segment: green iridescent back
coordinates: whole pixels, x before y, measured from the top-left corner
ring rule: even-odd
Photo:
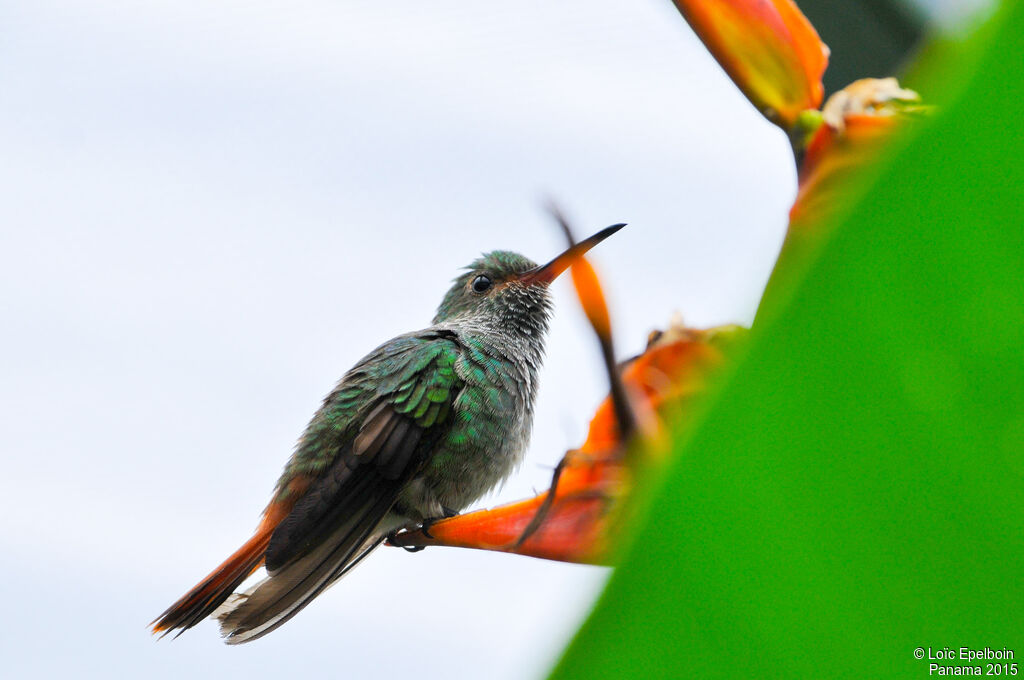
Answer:
[[[287,499],[294,480],[319,478],[349,452],[369,413],[382,402],[423,430],[414,453],[416,482],[401,491],[394,508],[407,517],[428,517],[463,508],[511,472],[526,445],[550,304],[546,286],[527,287],[518,283],[517,276],[536,267],[534,262],[514,252],[496,251],[477,259],[456,279],[442,301],[432,327],[392,339],[366,356],[345,376],[313,418],[278,483],[277,501]],[[473,292],[470,282],[482,274],[493,280],[493,289],[484,294]],[[345,464],[359,465],[358,458]]]

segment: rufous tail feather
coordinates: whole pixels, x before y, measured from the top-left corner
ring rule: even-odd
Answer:
[[[231,593],[249,576],[262,565],[274,526],[264,521],[255,535],[198,584],[165,611],[151,623],[153,633],[161,633],[165,635],[176,629],[180,629],[179,635],[205,618],[226,600]]]

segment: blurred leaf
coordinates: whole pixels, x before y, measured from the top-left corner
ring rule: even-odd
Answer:
[[[808,237],[807,231],[825,231],[835,224],[837,209],[844,207],[843,193],[856,179],[856,175],[871,167],[887,145],[900,141],[898,135],[926,109],[918,103],[920,99],[916,92],[900,87],[895,78],[861,79],[852,83],[829,98],[821,112],[806,111],[804,117],[817,116],[800,164],[798,194],[790,213],[790,224],[786,247],[791,248],[794,239]]]
[[[927,677],[927,662],[914,659],[913,649],[946,645],[1020,649],[1024,594],[1019,573],[1024,557],[1024,313],[1022,202],[1024,137],[1017,133],[1024,85],[1018,65],[1024,33],[1024,3],[1006,3],[987,28],[925,71],[931,75],[914,87],[943,106],[863,182],[845,193],[856,201],[817,247],[786,253],[770,286],[751,335],[750,350],[699,425],[679,432],[669,474],[655,489],[641,523],[600,601],[553,675],[557,678],[690,677]],[[961,84],[962,62],[977,66]],[[941,103],[944,91],[957,97]]]

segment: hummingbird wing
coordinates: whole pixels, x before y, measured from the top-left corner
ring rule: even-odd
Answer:
[[[456,335],[443,330],[398,337],[371,353],[345,376],[312,420],[278,485],[278,493],[268,512],[278,503],[295,503],[272,533],[264,559],[269,576],[245,594],[230,601],[219,615],[223,632],[233,644],[261,637],[287,621],[378,544],[386,532],[398,526],[381,527],[406,483],[418,472],[441,436],[448,430],[451,407],[463,384],[453,368],[461,350]],[[288,495],[306,487],[297,501]]]

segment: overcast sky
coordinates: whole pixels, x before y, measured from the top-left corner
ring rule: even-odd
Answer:
[[[385,548],[275,634],[243,648],[224,647],[213,624],[206,622],[174,642],[153,642],[145,625],[248,538],[298,434],[336,379],[380,341],[427,325],[452,276],[481,251],[507,247],[544,261],[564,246],[540,204],[546,195],[559,199],[584,235],[615,221],[631,223],[593,253],[607,286],[621,352],[638,352],[648,332],[679,310],[692,326],[750,321],[782,237],[796,182],[786,139],[743,100],[666,0],[508,3],[255,0],[221,2],[9,0],[0,5],[0,236],[0,371],[0,432],[5,470],[0,476],[0,657],[10,677],[277,677],[283,676],[480,678],[518,678],[542,674],[579,624],[607,574],[603,569],[436,547],[416,555]],[[519,474],[483,505],[521,498],[547,486],[551,465],[578,443],[605,388],[598,355],[568,285],[560,283],[531,449]]]

